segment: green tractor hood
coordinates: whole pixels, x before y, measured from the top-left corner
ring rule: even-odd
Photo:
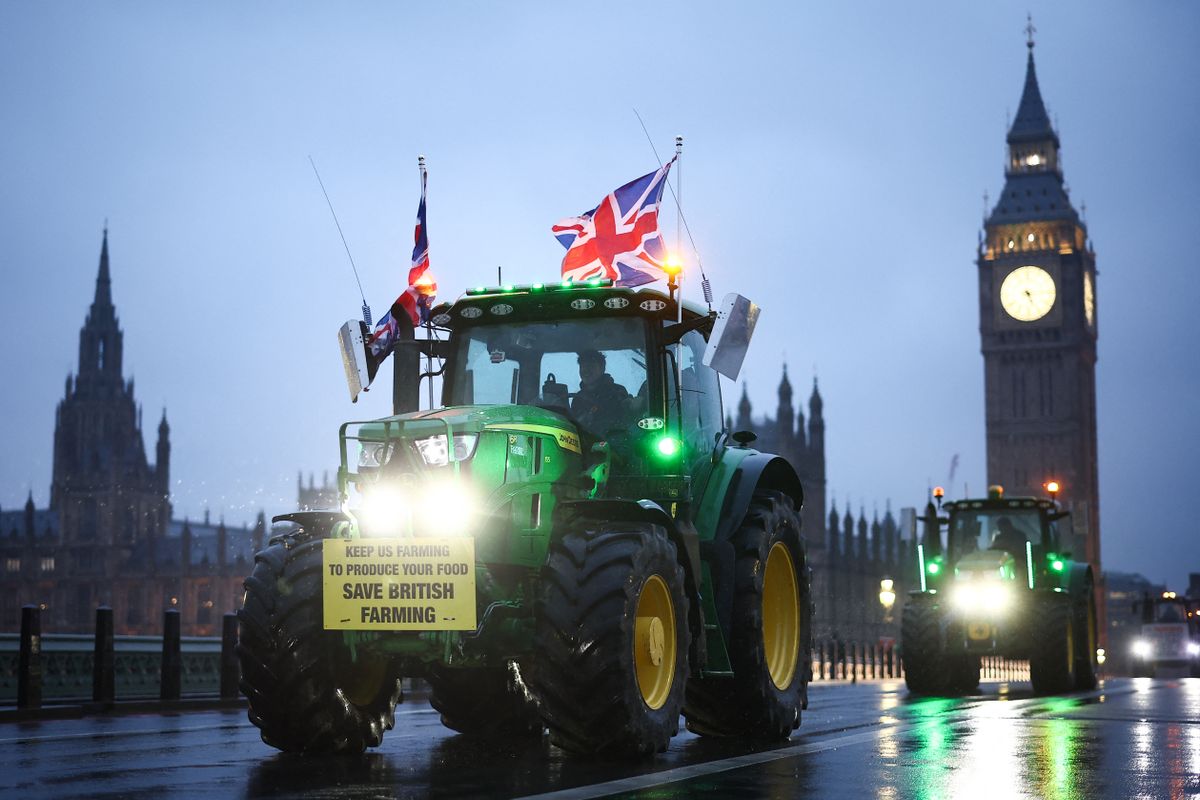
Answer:
[[[998,577],[1004,580],[1016,580],[1016,563],[1014,555],[1002,550],[981,550],[965,554],[958,562],[955,569],[958,576],[962,578],[981,578],[986,577],[993,578]]]

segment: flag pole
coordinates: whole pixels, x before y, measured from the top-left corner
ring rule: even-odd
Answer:
[[[675,142],[676,191],[675,195],[677,210],[677,222],[675,258],[681,260],[680,254],[682,222],[682,184],[681,157],[684,138],[680,135],[676,135]],[[682,339],[676,342],[675,363],[675,369],[676,389],[680,404],[678,411],[678,417],[680,421],[680,438],[682,442],[682,420],[683,416],[681,376],[682,370]],[[682,323],[682,282],[683,270],[680,269],[675,277],[677,285],[676,298],[677,323]]]
[[[432,355],[432,324],[428,309],[421,306],[422,298],[417,298],[417,307],[424,310],[427,343],[426,364],[428,376],[428,388],[429,410],[434,409],[434,397]],[[425,156],[419,154],[418,159],[419,175],[422,194],[424,200],[427,179],[427,170]],[[423,231],[424,235],[428,238],[428,231]],[[429,303],[426,297],[423,302]],[[448,442],[448,446],[452,446],[452,443]]]
[[[681,261],[681,237],[683,225],[682,218],[682,181],[681,158],[683,143],[682,135],[676,135],[675,140],[676,195],[677,219],[675,257]],[[679,286],[677,304],[677,322],[682,322],[682,279],[683,273],[681,269],[676,279]]]

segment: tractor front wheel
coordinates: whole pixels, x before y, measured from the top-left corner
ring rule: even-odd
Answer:
[[[661,526],[630,524],[619,528],[572,529],[553,545],[544,572],[544,587],[535,607],[535,654],[528,676],[553,742],[571,752],[643,755],[665,750],[676,731],[687,678],[690,637],[683,571],[678,561],[676,548]]]
[[[811,603],[809,575],[798,515],[791,498],[779,493],[765,492],[755,496],[750,511],[732,540],[736,554],[730,648],[733,677],[698,677],[689,682],[685,713],[689,730],[704,735],[785,738],[799,725],[809,678],[811,645]]]
[[[1077,660],[1076,651],[1078,645],[1074,609],[1067,603],[1053,597],[1042,609],[1035,628],[1033,650],[1030,660],[1030,676],[1035,694],[1054,694],[1067,692],[1075,689]]]
[[[238,612],[239,630],[238,654],[242,673],[240,687],[248,700],[250,721],[260,729],[262,741],[280,750],[310,754],[357,753],[381,743],[384,731],[393,727],[395,706],[400,696],[400,676],[391,659],[360,650],[355,659],[343,644],[340,632],[326,632],[323,626],[322,585],[322,539],[299,532],[271,539],[271,546],[256,555],[253,573],[246,579],[243,606]]]
[[[911,693],[933,695],[944,693],[948,689],[949,679],[942,651],[941,630],[941,615],[937,606],[923,598],[914,598],[904,608],[901,627],[901,644],[906,685]]]
[[[467,736],[486,737],[537,737],[543,733],[543,725],[534,703],[527,695],[514,665],[504,668],[468,668],[458,669],[435,665],[425,676],[431,687],[430,705],[439,712],[442,724]]]

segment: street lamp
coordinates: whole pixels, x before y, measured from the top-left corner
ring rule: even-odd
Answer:
[[[885,621],[891,622],[891,613],[896,600],[896,593],[894,589],[894,581],[890,578],[885,578],[880,580],[880,590],[878,594],[879,601],[883,607],[885,612]]]

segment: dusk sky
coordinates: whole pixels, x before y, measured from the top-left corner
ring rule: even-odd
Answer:
[[[3,3],[0,7],[0,509],[49,502],[55,406],[77,364],[78,338],[94,289],[102,230],[107,218],[114,299],[125,335],[125,369],[145,410],[147,445],[165,405],[171,426],[174,516],[214,515],[239,524],[294,508],[296,474],[336,469],[338,424],[390,413],[388,391],[350,405],[334,338],[338,326],[359,314],[359,293],[307,156],[319,165],[377,317],[404,286],[418,195],[417,154],[428,156],[430,257],[445,300],[496,276],[524,283],[555,278],[563,252],[549,226],[658,165],[632,110],[638,108],[661,154],[683,134],[683,206],[717,296],[736,290],[762,305],[762,318],[743,375],[757,414],[773,413],[782,364],[805,401],[816,374],[825,403],[829,490],[842,511],[919,505],[960,456],[950,496],[985,490],[984,408],[975,258],[986,192],[994,199],[1003,185],[1006,120],[1016,110],[1024,78],[1026,11],[1033,11],[1040,90],[1061,134],[1065,177],[1098,253],[1098,399],[1103,567],[1184,586],[1189,571],[1200,572],[1195,483],[1200,477],[1200,6],[1194,2],[1089,2],[1047,3],[438,3]],[[741,389],[727,383],[726,408],[735,406]],[[675,213],[664,210],[665,231],[673,241]],[[698,275],[686,292],[699,300]]]

